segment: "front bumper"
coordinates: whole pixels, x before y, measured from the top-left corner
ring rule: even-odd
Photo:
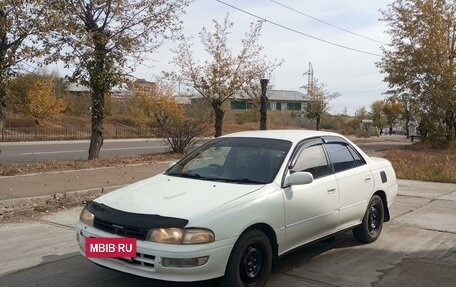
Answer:
[[[185,282],[206,280],[220,277],[224,275],[226,266],[232,249],[237,238],[216,241],[208,244],[186,245],[163,244],[137,240],[137,253],[135,258],[87,258],[95,263],[108,268],[135,275],[150,278],[169,281],[180,281]],[[120,236],[108,233],[82,223],[78,222],[75,228],[77,233],[77,237],[80,253],[85,257],[85,244],[86,238],[95,237],[102,237],[107,238]],[[209,256],[207,263],[200,266],[194,267],[165,267],[162,263],[162,258],[196,258]]]

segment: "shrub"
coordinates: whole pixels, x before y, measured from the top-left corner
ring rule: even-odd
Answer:
[[[203,123],[190,119],[169,119],[163,122],[157,123],[157,127],[155,129],[155,134],[160,137],[164,139],[168,146],[176,153],[183,153],[194,147],[198,142],[201,135],[206,131],[207,125]]]

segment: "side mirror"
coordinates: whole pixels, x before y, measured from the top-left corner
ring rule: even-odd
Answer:
[[[285,178],[284,185],[286,187],[295,185],[299,185],[308,184],[313,182],[313,176],[311,173],[307,172],[296,172],[292,174]]]

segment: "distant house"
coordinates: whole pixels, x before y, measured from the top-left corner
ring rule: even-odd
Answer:
[[[71,83],[67,85],[66,91],[72,94],[77,96],[81,96],[85,94],[90,94],[90,89],[86,86],[74,83]]]
[[[186,105],[190,105],[192,103],[192,99],[196,96],[190,95],[181,95],[177,96],[174,96],[173,99],[175,100],[177,104],[185,106]]]
[[[143,79],[140,79],[133,82],[130,88],[120,87],[116,87],[110,90],[110,94],[112,98],[121,99],[129,98],[135,93],[140,92],[150,94],[155,94],[157,88],[155,82],[150,82]],[[86,94],[90,94],[91,92],[90,88],[86,86],[74,83],[70,83],[67,87],[67,91],[72,94],[79,96]]]
[[[138,79],[134,81],[131,86],[132,86],[131,90],[135,93],[144,93],[150,95],[155,95],[157,91],[157,86],[155,82],[151,82],[144,79]]]
[[[273,110],[283,110],[300,111],[304,110],[308,102],[310,102],[310,97],[302,93],[297,91],[281,90],[268,90],[266,94],[268,101],[268,109]],[[251,109],[253,106],[253,102],[257,100],[245,96],[239,95],[234,97],[229,103],[230,109],[235,110],[240,110]]]

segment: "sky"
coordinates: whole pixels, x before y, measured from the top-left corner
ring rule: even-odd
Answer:
[[[294,0],[222,0],[226,3],[268,20],[263,24],[262,35],[259,42],[264,48],[263,53],[269,60],[283,60],[282,65],[271,73],[270,81],[274,89],[305,91],[301,87],[307,84],[307,72],[310,61],[313,68],[313,77],[321,83],[326,83],[328,92],[339,92],[340,96],[330,102],[330,113],[354,115],[357,108],[364,107],[369,110],[373,101],[383,99],[387,85],[383,81],[384,76],[374,64],[382,59],[380,46],[389,43],[389,35],[385,33],[386,27],[385,23],[378,20],[382,17],[379,9],[385,10],[392,1],[378,0],[320,0],[316,1]],[[186,37],[194,37],[194,58],[203,61],[207,56],[199,43],[198,34],[204,26],[213,31],[213,18],[221,23],[228,12],[230,20],[235,23],[228,41],[235,52],[240,46],[240,42],[250,23],[259,19],[214,0],[195,0],[186,10],[186,14],[182,16],[184,28],[183,32]],[[151,81],[162,75],[162,71],[171,71],[176,68],[170,63],[174,55],[171,51],[179,43],[167,42],[154,53],[145,56],[143,64],[139,65],[133,76]],[[341,30],[306,16],[303,13],[338,27],[363,36],[361,37]],[[297,12],[286,8],[274,2],[293,8]],[[288,28],[279,27],[272,22]]]
[[[306,91],[300,87],[307,84],[308,78],[306,74],[310,61],[313,68],[314,79],[326,83],[328,91],[341,93],[339,97],[330,102],[330,113],[346,113],[352,115],[362,106],[369,110],[373,101],[383,99],[387,85],[383,81],[384,76],[375,65],[381,58],[381,46],[389,43],[389,36],[386,32],[386,23],[379,20],[382,16],[379,10],[384,10],[391,1],[379,0],[321,0],[317,1],[295,0],[222,0],[226,3],[270,21],[263,24],[262,35],[259,42],[264,48],[263,54],[270,60],[283,60],[282,65],[272,72],[270,81],[274,89]],[[213,30],[212,20],[222,21],[228,12],[234,24],[229,40],[235,52],[240,45],[240,41],[251,23],[259,19],[214,0],[196,0],[186,9],[186,14],[182,17],[185,35],[194,37],[195,59],[204,60],[207,56],[198,44],[199,42],[198,34],[203,27]],[[169,51],[178,44],[170,42],[165,44],[138,67],[134,76],[152,81],[164,71],[171,71],[174,67],[170,62],[174,55]],[[371,40],[349,33],[303,15],[308,15],[346,30],[373,39]],[[357,50],[369,53],[363,53],[323,42],[312,37]],[[273,22],[299,32],[294,32],[270,23]],[[274,2],[282,4],[298,11],[293,11]]]

